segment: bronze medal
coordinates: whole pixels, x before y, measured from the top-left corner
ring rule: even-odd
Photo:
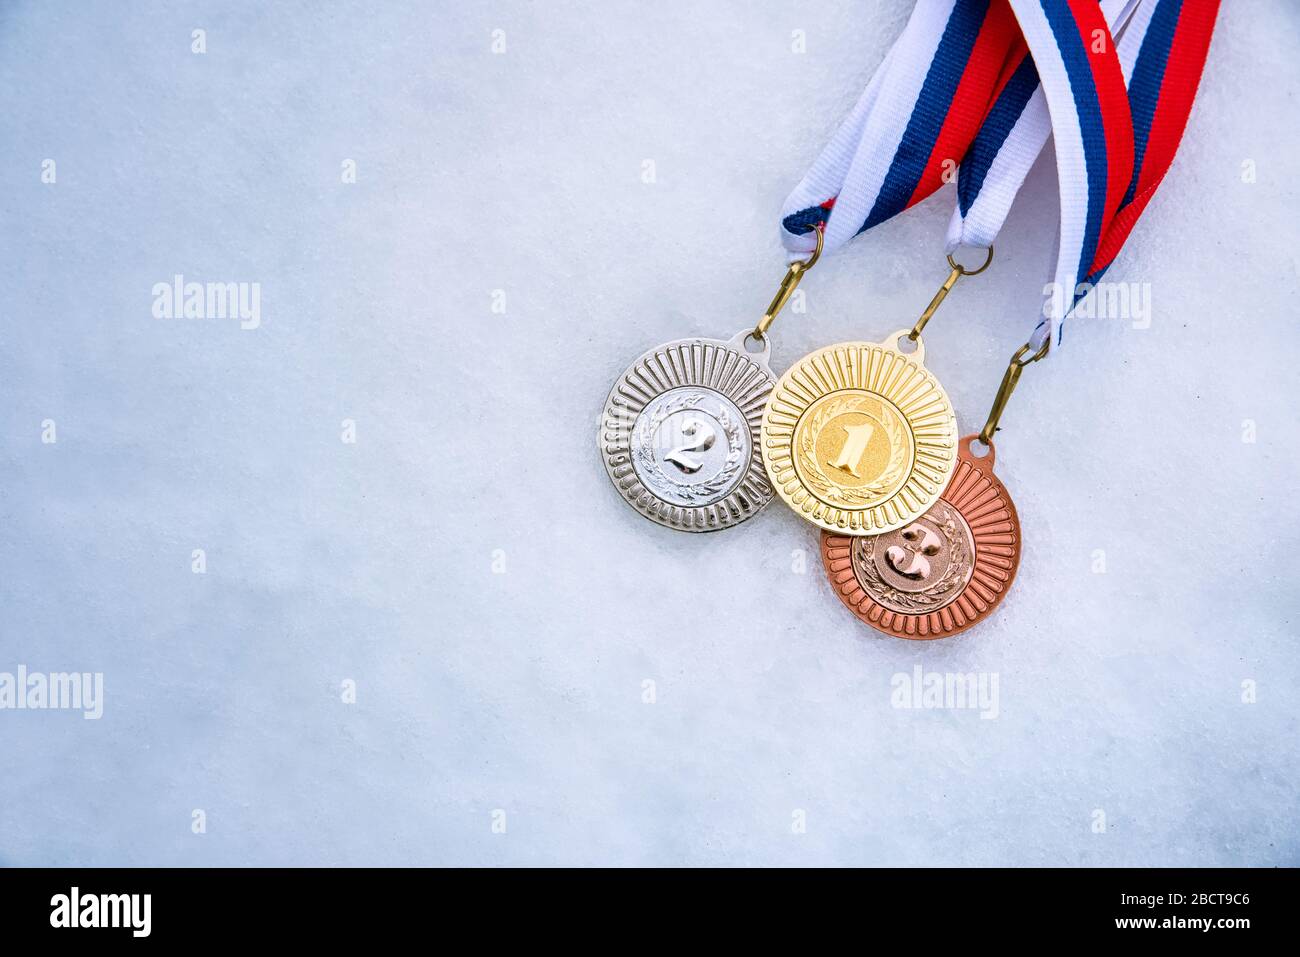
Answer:
[[[822,532],[821,543],[823,561],[834,591],[856,616],[876,630],[895,637],[913,639],[943,638],[967,630],[991,614],[1010,588],[1016,573],[1022,544],[1017,512],[1006,489],[994,473],[994,449],[990,443],[987,455],[978,458],[970,452],[974,435],[960,439],[956,470],[938,501],[925,513],[903,527],[879,535],[851,536]]]

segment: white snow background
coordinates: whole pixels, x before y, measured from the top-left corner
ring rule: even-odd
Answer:
[[[209,3],[7,3],[0,10],[0,314],[0,513],[0,670],[104,672],[103,719],[66,711],[0,711],[0,864],[1300,865],[1297,699],[1297,331],[1299,7],[1225,3],[1200,95],[1174,167],[1107,279],[1151,284],[1153,321],[1075,320],[1056,354],[1026,372],[998,440],[998,471],[1016,499],[1027,542],[1016,586],[997,616],[963,637],[924,644],[875,637],[840,605],[819,569],[816,532],[778,502],[744,526],[703,537],[660,529],[617,496],[594,449],[597,420],[610,381],[647,347],[687,335],[727,337],[756,320],[785,268],[776,226],[781,202],[853,102],[908,16],[909,0],[862,2]],[[951,392],[963,434],[979,429],[1008,358],[1032,327],[1051,266],[1058,202],[1050,151],[1032,171],[987,274],[961,283],[926,332],[929,364]],[[820,263],[805,282],[807,313],[777,320],[774,368],[832,341],[879,338],[912,322],[940,282],[952,187]],[[261,325],[153,318],[151,288],[174,277],[261,283]],[[914,669],[998,675],[999,715],[892,707],[891,678]]]

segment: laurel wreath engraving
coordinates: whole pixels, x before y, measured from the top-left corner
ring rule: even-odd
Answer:
[[[917,592],[902,591],[885,581],[878,571],[875,549],[878,535],[854,539],[853,565],[858,574],[860,584],[876,602],[892,609],[921,614],[936,610],[951,602],[953,590],[964,583],[966,572],[970,565],[965,536],[959,533],[957,525],[958,519],[949,513],[942,524],[934,523],[945,538],[950,556],[949,563],[943,576],[927,588]]]
[[[654,414],[642,422],[637,434],[638,442],[637,455],[641,473],[646,484],[667,485],[677,493],[698,504],[708,504],[731,485],[742,465],[744,445],[739,424],[733,421],[724,404],[718,402],[716,414],[710,409],[725,433],[728,444],[728,454],[720,471],[708,481],[685,485],[675,482],[664,473],[654,450],[654,438],[661,424],[676,412],[688,409],[703,409],[707,394],[700,392],[693,392],[676,397],[659,407]]]
[[[816,440],[823,426],[835,416],[844,412],[863,411],[862,406],[871,401],[861,396],[851,396],[832,399],[820,407],[810,419],[807,427],[801,430],[799,452],[804,480],[825,500],[853,508],[867,507],[878,503],[880,499],[896,487],[907,466],[907,452],[902,430],[889,413],[880,415],[878,420],[889,439],[891,452],[886,468],[873,482],[857,487],[847,488],[839,484],[824,472],[816,456]]]

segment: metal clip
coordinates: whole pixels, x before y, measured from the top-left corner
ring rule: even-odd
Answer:
[[[989,246],[987,250],[986,261],[979,267],[971,271],[957,262],[951,254],[946,257],[951,270],[949,275],[915,324],[908,337],[913,343],[917,340],[928,322],[950,292],[960,277],[978,275],[988,268],[993,258],[993,247]]]
[[[987,446],[991,444],[991,439],[998,428],[998,424],[1010,397],[1014,391],[1025,366],[1046,356],[1050,348],[1051,340],[1050,333],[1041,347],[1032,355],[1025,359],[1032,347],[1026,343],[1013,355],[1005,373],[984,427],[979,434],[980,441]]]
[[[757,322],[752,336],[761,341],[779,313],[784,307],[799,284],[804,274],[813,267],[820,257],[823,247],[823,231],[820,226],[815,228],[816,240],[816,248],[808,260],[792,262],[775,295],[761,319]]]

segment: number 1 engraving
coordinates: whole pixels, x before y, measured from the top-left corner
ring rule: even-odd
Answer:
[[[827,464],[834,468],[840,469],[857,478],[861,477],[857,470],[865,453],[869,441],[874,431],[874,427],[870,422],[859,425],[841,427],[847,438],[836,460],[828,460]]]

